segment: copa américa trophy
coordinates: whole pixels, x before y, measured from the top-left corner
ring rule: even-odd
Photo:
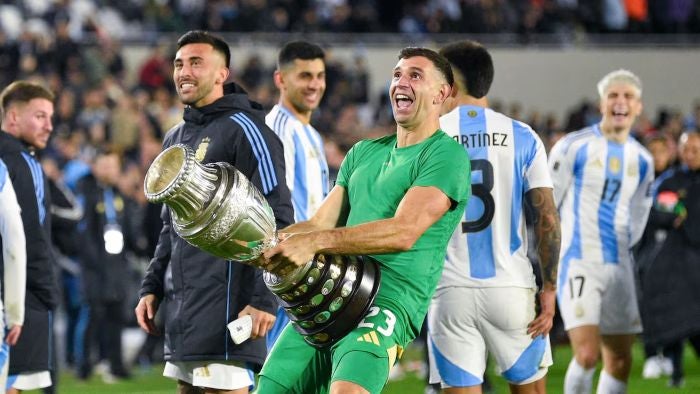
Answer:
[[[264,251],[277,243],[274,213],[258,189],[240,171],[226,162],[202,164],[196,160],[194,151],[186,145],[176,144],[162,151],[151,165],[145,177],[144,188],[148,201],[154,203],[162,202],[169,207],[174,231],[192,245],[221,258],[268,269],[262,274],[266,285],[278,298],[297,331],[313,346],[322,347],[335,343],[357,326],[371,305],[379,287],[380,271],[376,261],[358,256],[318,255],[306,264],[298,267],[292,264],[281,267],[263,267],[258,258]]]

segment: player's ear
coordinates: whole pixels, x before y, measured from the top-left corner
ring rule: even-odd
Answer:
[[[18,117],[19,117],[17,109],[15,106],[10,106],[10,108],[8,108],[6,116],[7,120],[11,123],[15,123],[16,122]]]
[[[282,74],[280,70],[275,70],[273,75],[273,79],[276,87],[280,90],[281,90],[284,84],[283,78]]]
[[[439,104],[441,105],[448,97],[452,96],[452,86],[446,83],[442,83],[444,84],[441,84],[440,89],[438,95],[434,98],[433,103],[434,104]]]
[[[214,81],[218,84],[223,84],[228,78],[230,74],[230,72],[229,68],[225,67],[221,67],[217,79]]]

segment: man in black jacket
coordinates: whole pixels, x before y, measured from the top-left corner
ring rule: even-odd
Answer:
[[[651,345],[664,347],[665,355],[671,358],[673,369],[669,385],[673,387],[682,387],[684,374],[682,365],[684,341],[688,337],[696,344],[700,338],[700,294],[697,289],[700,279],[700,133],[693,131],[682,135],[679,142],[682,165],[665,173],[655,196],[655,202],[648,222],[655,230],[665,232],[659,251],[642,274],[641,281],[642,294],[641,309],[644,327],[644,334]]]
[[[261,270],[231,261],[222,260],[198,249],[177,236],[172,228],[169,209],[162,211],[163,225],[155,255],[150,264],[140,292],[141,298],[135,310],[140,326],[150,334],[156,331],[153,319],[160,301],[167,302],[165,350],[166,365],[164,375],[178,380],[179,392],[187,392],[195,386],[211,391],[245,393],[253,383],[250,365],[255,368],[263,363],[266,354],[265,335],[275,320],[276,301],[263,282]],[[283,150],[281,142],[264,123],[264,114],[256,103],[251,102],[243,90],[233,83],[225,84],[229,74],[230,52],[227,44],[222,40],[205,32],[191,30],[178,40],[173,77],[180,100],[185,104],[184,121],[168,132],[164,142],[164,148],[181,142],[197,150],[197,159],[203,163],[228,162],[244,174],[265,196],[275,214],[278,228],[286,227],[293,219],[293,211],[285,178]],[[242,315],[251,315],[253,322],[251,340],[235,345],[226,331],[226,324]],[[172,272],[172,289],[166,287],[164,277],[168,265]]]
[[[21,337],[11,351],[8,383],[11,387],[8,392],[36,389],[51,386],[50,370],[54,368],[51,358],[52,340],[52,315],[57,303],[57,286],[54,275],[54,258],[51,243],[50,199],[47,180],[36,157],[37,151],[46,147],[52,128],[53,103],[54,95],[44,87],[28,81],[16,81],[3,90],[0,99],[2,110],[2,131],[0,135],[0,158],[5,162],[20,205],[26,240],[27,274],[24,324]]]

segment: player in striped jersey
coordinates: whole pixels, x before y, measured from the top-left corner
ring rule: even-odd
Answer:
[[[26,259],[26,243],[20,209],[14,189],[10,179],[10,175],[4,162],[0,158],[0,244],[2,244],[2,258],[4,269],[4,276],[2,280],[2,291],[4,296],[0,304],[0,312],[4,310],[3,319],[0,319],[3,335],[0,339],[0,387],[4,388],[7,382],[9,362],[9,346],[15,345],[21,333],[25,313]]]
[[[291,192],[295,218],[295,222],[306,221],[314,214],[329,191],[328,168],[325,156],[322,138],[310,123],[312,113],[319,105],[325,90],[325,53],[319,46],[305,41],[295,41],[285,44],[278,54],[277,69],[274,74],[274,81],[280,93],[279,103],[268,113],[265,119],[267,125],[279,136],[283,143],[286,169],[286,182]],[[289,320],[281,306],[277,313],[277,320],[267,336],[268,348],[272,346]]]
[[[600,123],[563,137],[553,148],[549,159],[555,190],[555,198],[560,211],[562,223],[562,255],[559,266],[558,300],[562,317],[575,354],[565,376],[564,393],[588,393],[591,389],[595,367],[602,351],[603,367],[597,389],[598,393],[625,393],[631,365],[631,348],[635,335],[642,330],[636,297],[630,248],[641,238],[652,202],[650,191],[654,175],[652,158],[646,149],[629,135],[633,123],[642,110],[642,88],[640,78],[626,70],[617,70],[606,75],[598,84],[602,119]]]
[[[503,376],[510,384],[513,393],[533,393],[544,386],[544,377],[552,362],[548,334],[551,328],[555,311],[556,266],[559,254],[560,232],[544,147],[539,137],[529,126],[488,108],[487,94],[495,72],[487,49],[472,40],[447,45],[440,52],[451,62],[455,75],[456,87],[451,98],[444,104],[440,123],[443,130],[463,145],[471,160],[472,182],[472,196],[463,214],[464,220],[450,239],[444,271],[431,305],[428,322],[429,331],[430,383],[440,383],[447,393],[480,393],[488,354],[492,354]],[[540,296],[540,313],[536,315],[536,285],[532,265],[527,256],[528,245],[524,207],[529,201],[533,209],[539,256],[543,274],[543,290]]]

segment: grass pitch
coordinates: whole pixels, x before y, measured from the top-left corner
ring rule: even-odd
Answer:
[[[111,384],[104,383],[100,376],[94,376],[88,381],[77,380],[71,371],[63,371],[60,376],[58,393],[77,394],[143,393],[154,394],[170,394],[175,392],[175,382],[162,376],[162,365],[158,364],[145,369],[133,368],[133,378]],[[700,393],[700,360],[690,347],[686,347],[684,364],[685,370],[685,384],[683,388],[675,389],[666,387],[667,378],[651,380],[642,380],[641,375],[643,360],[641,345],[637,344],[634,349],[634,362],[628,390],[629,394],[649,394],[668,393],[673,394]],[[423,349],[413,346],[408,349],[402,362],[405,372],[396,380],[390,382],[382,393],[393,394],[423,394],[425,386],[425,380],[421,375],[420,361],[423,357]],[[567,346],[556,346],[554,350],[554,365],[550,368],[547,384],[548,392],[556,394],[562,392],[564,373],[571,357],[571,349]],[[493,375],[493,367],[489,367],[489,374],[494,394],[509,393],[507,385],[500,377]],[[27,393],[42,393],[38,389]]]

